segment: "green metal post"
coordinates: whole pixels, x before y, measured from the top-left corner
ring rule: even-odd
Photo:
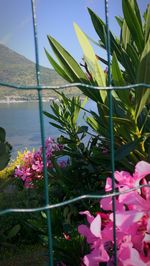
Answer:
[[[38,90],[39,108],[40,122],[41,138],[42,146],[43,150],[42,148],[43,154],[42,152],[43,158],[44,173],[45,185],[45,204],[48,205],[49,203],[48,181],[48,177],[46,163],[45,144],[45,134],[44,130],[43,113],[42,99],[41,90],[39,89]],[[36,15],[35,4],[35,0],[31,0],[32,10],[33,25],[34,31],[34,38],[35,50],[36,68],[36,72],[37,86],[39,87],[40,85],[40,69],[39,62],[38,45],[37,28]],[[52,238],[51,221],[50,210],[47,210],[47,217],[48,235],[48,244],[49,262],[49,266],[53,266],[53,255]]]
[[[112,90],[110,90],[109,93],[109,126],[111,145],[111,159],[112,177],[112,191],[115,192],[115,180],[114,176],[115,166],[114,145],[114,141],[113,126],[113,122],[112,118],[113,114],[112,99]],[[111,54],[110,47],[110,40],[109,23],[108,4],[108,0],[105,0],[105,16],[106,20],[107,38],[107,51],[108,69],[108,84],[110,87],[112,82],[111,75],[111,69],[110,60],[111,62],[110,55]],[[113,229],[114,247],[114,260],[115,266],[117,266],[117,250],[116,231],[116,207],[115,198],[113,195],[112,199],[113,215]]]

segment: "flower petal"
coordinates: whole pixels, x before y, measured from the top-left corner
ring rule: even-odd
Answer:
[[[137,163],[135,167],[135,171],[134,176],[136,176],[136,178],[140,180],[146,176],[146,175],[150,174],[150,163],[143,161],[141,161]]]
[[[100,237],[101,239],[101,216],[98,214],[94,220],[92,222],[90,226],[90,229],[93,235],[97,237]]]

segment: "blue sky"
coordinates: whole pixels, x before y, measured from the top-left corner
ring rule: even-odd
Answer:
[[[73,27],[73,22],[76,22],[80,26],[83,31],[96,40],[99,40],[93,28],[87,9],[88,6],[103,19],[105,19],[104,14],[104,0],[36,0],[38,34],[39,47],[40,63],[41,65],[51,67],[45,55],[44,47],[51,51],[47,39],[47,35],[50,34],[55,38],[75,57],[78,62],[81,62],[82,52],[76,37]],[[33,32],[31,12],[31,0],[0,0],[0,42],[10,48],[23,55],[33,61],[35,57],[34,52]],[[121,6],[121,0],[109,0],[109,17],[110,29],[118,35],[119,29],[114,17],[116,16],[122,15]],[[148,0],[137,0],[141,10],[141,14],[145,10],[147,5],[150,1]],[[97,53],[101,53],[96,48],[95,47]]]

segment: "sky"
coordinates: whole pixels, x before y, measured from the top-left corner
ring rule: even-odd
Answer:
[[[104,4],[104,0],[36,0],[37,24],[38,35],[39,57],[40,65],[51,67],[45,55],[44,48],[46,48],[52,55],[52,52],[47,39],[47,35],[51,35],[64,46],[79,63],[82,61],[82,51],[79,44],[73,27],[73,23],[76,22],[85,33],[97,41],[98,37],[95,32],[87,10],[87,7],[91,8],[94,12],[104,20],[105,20]],[[31,10],[31,0],[0,0],[0,43],[23,55],[30,60],[35,61],[33,33]],[[109,20],[110,28],[117,36],[119,33],[119,28],[114,16],[122,16],[121,0],[109,0]],[[142,14],[146,8],[147,4],[150,3],[150,0],[137,0]],[[97,47],[94,47],[95,51],[100,55],[101,51],[99,51]]]

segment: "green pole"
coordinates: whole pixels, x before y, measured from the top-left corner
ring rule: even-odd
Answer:
[[[42,96],[40,88],[40,72],[39,59],[38,46],[37,27],[36,15],[35,4],[35,0],[31,0],[32,12],[33,23],[34,35],[35,54],[36,66],[36,77],[38,89],[39,110],[40,122],[41,139],[42,147],[43,163],[44,169],[45,189],[45,201],[46,207],[49,203],[49,199],[48,182],[48,177],[46,163],[45,144],[45,134],[44,130],[43,113]],[[48,210],[46,211],[47,215],[47,219],[48,233],[48,246],[49,262],[49,266],[53,266],[53,254],[52,239],[51,220],[50,210]]]

